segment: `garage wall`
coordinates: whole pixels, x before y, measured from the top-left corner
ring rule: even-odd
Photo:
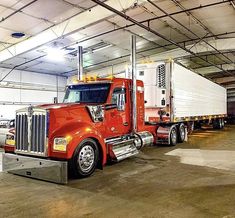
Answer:
[[[49,103],[53,103],[54,97],[58,97],[59,102],[63,101],[65,87],[67,83],[67,77],[59,77],[52,75],[42,74],[31,72],[25,71],[15,70],[0,83],[0,118],[10,118],[14,117],[15,110],[29,105],[33,105]],[[0,81],[10,70],[8,69],[0,68]]]

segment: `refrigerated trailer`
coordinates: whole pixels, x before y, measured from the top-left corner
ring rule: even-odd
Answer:
[[[67,169],[76,176],[83,177],[91,175],[97,167],[101,168],[109,161],[119,161],[137,154],[142,147],[160,143],[162,144],[175,145],[185,140],[188,128],[195,122],[201,122],[206,121],[213,124],[214,128],[223,128],[223,119],[226,115],[226,90],[220,86],[184,68],[173,62],[159,62],[152,65],[138,65],[136,86],[131,79],[118,78],[104,79],[89,78],[67,87],[63,104],[42,105],[20,109],[16,113],[16,139],[14,152],[6,148],[3,157],[3,169],[11,173],[37,178],[60,183],[67,183]],[[133,127],[136,122],[136,128]]]
[[[221,127],[224,125],[223,120],[227,113],[227,93],[225,88],[190,70],[172,61],[168,62],[159,62],[151,64],[146,64],[138,65],[137,76],[138,79],[144,81],[145,93],[145,121],[152,123],[174,123],[195,121],[199,122],[205,120],[213,121],[213,119],[220,118],[220,123],[214,123],[214,127]]]

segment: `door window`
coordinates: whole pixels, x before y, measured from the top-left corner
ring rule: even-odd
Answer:
[[[112,104],[116,104],[118,109],[119,110],[125,111],[123,110],[125,110],[126,96],[126,89],[122,87],[117,87],[119,88],[115,88],[112,95]]]

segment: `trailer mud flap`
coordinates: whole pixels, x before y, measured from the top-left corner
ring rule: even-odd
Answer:
[[[32,178],[61,184],[67,184],[68,180],[67,166],[67,162],[65,161],[57,161],[44,159],[40,158],[28,157],[14,154],[4,153],[3,156],[3,171],[14,174]]]

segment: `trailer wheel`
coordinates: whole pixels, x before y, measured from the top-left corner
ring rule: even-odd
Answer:
[[[219,120],[219,129],[223,129],[224,127],[224,120],[225,119],[221,118]]]
[[[82,141],[76,149],[70,163],[71,165],[72,172],[75,177],[81,177],[79,178],[91,176],[90,175],[95,171],[98,161],[99,157],[99,150],[96,142],[92,139],[86,139]]]
[[[185,129],[185,125],[182,123],[181,123],[178,128],[178,142],[182,143],[185,139],[186,132]]]
[[[219,129],[219,123],[218,119],[214,119],[213,122],[213,129]]]
[[[223,117],[221,120],[222,126],[222,130],[224,128],[225,124]]]
[[[219,119],[215,119],[213,122],[213,128],[216,129],[223,129],[224,125],[224,120],[220,118]]]
[[[170,144],[171,146],[175,146],[177,143],[177,134],[178,136],[177,132],[177,128],[175,126],[171,128],[170,135]]]

